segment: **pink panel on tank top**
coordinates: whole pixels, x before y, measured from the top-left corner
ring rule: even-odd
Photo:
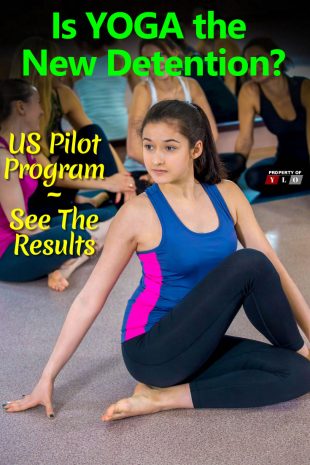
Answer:
[[[159,297],[162,283],[162,275],[159,263],[155,251],[147,254],[140,254],[139,257],[143,265],[144,275],[144,282],[145,288],[137,298],[134,304],[133,304],[127,321],[126,328],[125,340],[127,340],[144,333],[145,332],[144,328],[147,324],[149,316],[156,304]]]

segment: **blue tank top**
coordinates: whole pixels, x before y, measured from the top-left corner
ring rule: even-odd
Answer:
[[[291,100],[297,117],[291,121],[280,118],[273,105],[266,96],[259,85],[260,95],[260,114],[270,132],[276,135],[278,139],[277,156],[277,162],[282,164],[287,169],[295,166],[298,168],[303,164],[307,165],[309,162],[309,152],[307,144],[306,123],[306,110],[301,102],[301,87],[304,77],[292,77],[286,76],[288,83]]]
[[[148,331],[180,301],[214,268],[224,259],[237,250],[237,237],[233,220],[226,203],[217,186],[206,183],[202,185],[206,194],[210,199],[217,213],[218,219],[218,226],[215,230],[205,233],[196,233],[187,228],[178,217],[157,184],[153,185],[145,191],[155,210],[161,224],[162,232],[162,238],[160,244],[156,247],[147,251],[137,252],[142,268],[142,275],[139,285],[129,300],[125,312],[121,332],[121,341],[124,342]]]

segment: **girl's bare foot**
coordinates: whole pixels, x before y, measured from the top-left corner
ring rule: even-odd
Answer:
[[[60,292],[65,290],[69,285],[69,283],[62,274],[60,270],[56,270],[48,275],[48,287],[49,287],[54,290]]]
[[[80,204],[87,203],[88,203],[95,207],[96,208],[100,207],[105,201],[109,199],[109,194],[106,192],[102,192],[93,197],[87,197],[82,195],[78,195],[75,197],[75,201]]]
[[[84,254],[82,254],[82,255],[76,258],[70,259],[63,263],[58,271],[60,271],[64,279],[67,281],[75,269],[76,269],[89,259],[90,257]]]
[[[114,404],[110,405],[101,417],[103,421],[117,420],[132,416],[143,415],[176,408],[193,408],[190,392],[188,384],[179,385],[166,388],[152,388],[142,383],[138,383],[131,397],[122,399]]]
[[[75,270],[91,257],[83,254],[78,257],[70,259],[63,263],[59,269],[53,272],[48,275],[48,286],[52,289],[58,291],[64,291],[69,285],[68,279]]]

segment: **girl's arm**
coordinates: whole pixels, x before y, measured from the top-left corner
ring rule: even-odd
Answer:
[[[310,156],[310,81],[309,79],[305,79],[302,84],[301,93],[301,101],[306,110],[306,133],[308,149],[308,150]]]
[[[124,205],[119,211],[112,222],[105,240],[105,246],[98,262],[85,285],[74,301],[69,311],[63,327],[51,356],[43,372],[42,376],[51,380],[55,380],[56,376],[75,351],[85,335],[102,309],[112,289],[137,247],[136,236],[136,227],[133,223],[132,206],[130,203]]]
[[[138,130],[141,125],[144,118],[151,104],[151,100],[150,93],[145,82],[141,82],[135,87],[132,98],[131,104],[129,110],[128,126],[127,147],[127,154],[132,158],[143,164],[142,143],[140,138],[138,134]]]
[[[113,146],[109,143],[109,147],[111,151],[117,167],[119,173],[128,173],[124,166],[124,165],[119,156],[117,152]]]
[[[304,333],[308,340],[310,340],[310,308],[297,286],[281,262],[276,253],[271,246],[256,219],[252,208],[242,191],[236,184],[230,181],[224,183],[230,187],[226,194],[231,198],[236,210],[236,223],[235,227],[239,240],[244,247],[257,249],[265,254],[273,264],[279,275],[283,289],[293,311],[296,321]]]
[[[125,168],[118,154],[114,148],[111,144],[109,144],[110,148],[111,151],[115,161],[119,174],[125,175],[127,176],[126,180],[127,181],[127,179],[130,179],[129,183],[127,182],[127,184],[132,184],[133,185],[132,190],[131,190],[124,192],[124,202],[126,202],[137,195],[136,194],[135,187],[136,189],[135,181],[133,177],[128,178],[128,176],[131,176],[131,172],[130,174]],[[117,204],[120,200],[120,195],[118,192],[118,197],[116,198],[116,202]]]
[[[135,184],[134,180],[129,173],[124,170],[125,172],[117,173],[104,179],[87,179],[83,177],[80,179],[70,179],[69,174],[64,172],[63,179],[56,179],[55,186],[59,187],[75,189],[101,189],[116,193],[124,193],[126,197],[126,194],[135,194]],[[51,164],[50,162],[44,154],[40,153],[41,154],[35,156],[36,161],[41,164],[44,168]]]
[[[135,201],[123,205],[114,218],[109,229],[102,254],[98,262],[85,285],[74,301],[68,313],[52,353],[42,373],[41,378],[31,394],[20,400],[10,402],[6,408],[6,412],[17,412],[40,405],[45,405],[47,415],[53,414],[52,401],[53,383],[59,372],[75,352],[82,340],[102,309],[112,289],[123,270],[126,266],[137,247],[137,230],[142,227],[140,211],[136,208]]]
[[[183,78],[189,83],[190,91],[192,98],[193,103],[197,104],[203,109],[207,116],[210,123],[211,129],[213,136],[215,142],[218,138],[218,132],[216,122],[212,110],[203,90],[199,84],[195,79],[191,78]]]
[[[216,49],[218,57],[219,55],[219,49],[222,47],[226,49],[226,55],[225,53],[226,59],[227,61],[234,57],[239,56],[242,54],[236,42],[228,38],[224,39],[220,39],[216,40]],[[233,75],[227,71],[225,76],[224,77],[224,82],[225,84],[233,94],[234,95],[236,95],[236,88],[237,80],[236,76]]]
[[[0,204],[4,212],[9,223],[15,221],[12,216],[12,211],[15,209],[21,209],[25,214],[23,220],[25,221],[27,217],[26,210],[23,193],[20,184],[18,174],[16,171],[10,173],[9,179],[4,179],[5,173],[5,169],[6,159],[10,158],[14,159],[14,157],[8,154],[7,150],[0,149]],[[29,230],[25,228],[15,231],[19,234],[25,234],[29,236],[41,232],[37,224],[33,224],[33,230]]]
[[[235,152],[239,153],[248,158],[254,141],[253,135],[254,127],[254,119],[258,109],[257,108],[258,92],[257,85],[250,82],[244,84],[241,88],[238,98],[238,116],[240,127],[235,146]]]
[[[141,82],[141,78],[134,73],[132,69],[130,69],[125,75],[126,78],[131,91],[132,92],[137,84],[140,82]],[[123,59],[118,56],[116,56],[115,61],[115,68],[116,70],[120,70],[123,66]]]
[[[130,70],[127,75],[127,80],[132,93],[134,90],[135,86],[141,82],[141,78],[135,74],[132,70]]]
[[[61,83],[57,88],[61,104],[64,114],[66,118],[74,129],[78,130],[85,126],[92,124],[92,121],[89,119],[84,110],[80,100],[76,93],[69,87]]]

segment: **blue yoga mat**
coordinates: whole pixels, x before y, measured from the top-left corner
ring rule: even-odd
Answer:
[[[83,196],[91,198],[102,192],[104,192],[104,190],[93,190],[85,191],[81,190],[77,193],[80,195],[84,195]]]
[[[237,183],[244,193],[250,204],[254,204],[266,202],[270,201],[287,199],[289,198],[305,196],[310,194],[310,190],[306,190],[301,192],[297,192],[283,195],[273,196],[265,196],[258,191],[252,189],[247,185],[244,174],[243,172]]]

